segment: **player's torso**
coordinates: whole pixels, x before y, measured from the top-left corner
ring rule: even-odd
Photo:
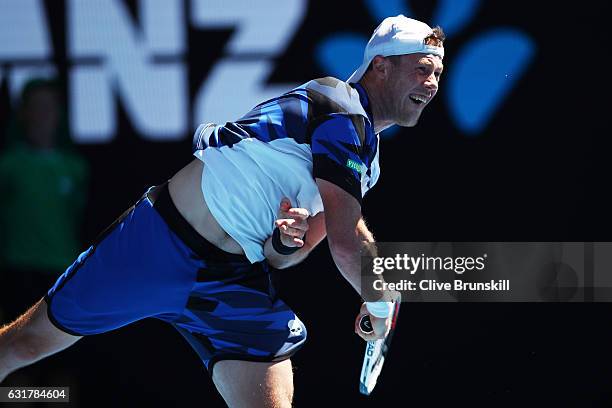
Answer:
[[[202,184],[202,190],[209,214],[231,238],[223,242],[230,247],[238,241],[238,248],[243,248],[251,261],[263,259],[262,244],[271,233],[281,197],[289,197],[293,206],[306,208],[313,216],[324,209],[313,175],[313,155],[311,143],[311,135],[319,117],[332,114],[349,114],[367,117],[360,103],[358,94],[346,84],[331,77],[312,81],[286,94],[260,104],[235,122],[228,122],[224,126],[200,127],[195,139],[195,155],[205,163]],[[363,173],[362,182],[366,191],[373,175],[370,171]]]
[[[173,176],[169,183],[169,189],[172,200],[179,212],[197,232],[207,240],[217,247],[227,252],[235,254],[244,254],[242,247],[225,232],[211,214],[199,188],[203,171],[204,164],[201,160],[195,159]]]

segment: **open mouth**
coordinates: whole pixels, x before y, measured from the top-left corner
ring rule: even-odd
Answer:
[[[428,98],[422,95],[412,94],[414,95],[409,95],[409,97],[415,104],[419,105],[423,104],[427,102]]]

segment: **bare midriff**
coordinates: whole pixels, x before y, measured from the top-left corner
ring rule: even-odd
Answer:
[[[173,202],[179,212],[198,233],[208,241],[222,250],[234,254],[244,254],[242,247],[229,235],[225,232],[213,216],[209,208],[206,203],[202,192],[201,181],[203,174],[204,164],[200,159],[195,159],[173,176],[169,183],[169,191]]]

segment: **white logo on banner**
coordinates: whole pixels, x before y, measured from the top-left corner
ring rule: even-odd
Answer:
[[[146,139],[160,141],[176,140],[190,133],[202,121],[223,123],[240,117],[256,104],[288,90],[298,84],[266,86],[265,82],[274,68],[275,59],[284,51],[304,18],[306,11],[306,0],[259,0],[256,7],[248,0],[193,0],[185,7],[183,0],[139,0],[136,4],[138,23],[131,17],[125,2],[117,0],[67,0],[66,5],[66,53],[70,64],[68,75],[70,126],[73,139],[79,143],[102,143],[111,141],[117,132],[117,101],[123,106],[134,129]],[[45,9],[39,0],[3,0],[0,7],[0,81],[7,79],[13,100],[28,78],[56,74],[51,61],[54,56]],[[225,48],[225,54],[212,68],[208,76],[197,89],[193,101],[189,101],[189,85],[187,75],[187,26],[190,22],[195,29],[234,29],[233,33]],[[206,58],[206,44],[196,44],[201,58]],[[190,108],[194,123],[188,124]]]

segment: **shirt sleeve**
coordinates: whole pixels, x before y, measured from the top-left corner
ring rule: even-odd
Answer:
[[[332,114],[323,118],[313,132],[311,138],[311,146],[313,158],[313,177],[323,179],[336,185],[352,195],[361,205],[362,199],[362,192],[361,185],[362,175],[368,170],[363,157],[363,144],[365,139],[364,120],[358,115]]]

